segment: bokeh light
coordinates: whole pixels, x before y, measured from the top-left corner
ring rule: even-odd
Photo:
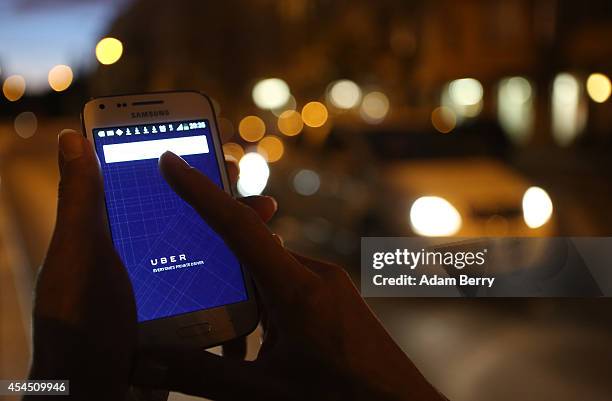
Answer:
[[[26,139],[32,137],[36,133],[37,127],[37,119],[36,115],[32,112],[23,112],[17,115],[14,121],[14,128],[16,133],[21,137]]]
[[[328,113],[327,108],[323,104],[319,102],[314,101],[308,103],[303,107],[302,112],[302,119],[305,124],[310,127],[320,127],[324,125],[328,117]]]
[[[553,82],[552,97],[552,126],[553,136],[558,145],[565,146],[570,145],[582,131],[585,125],[587,115],[585,102],[582,101],[583,95],[583,90],[577,78],[571,74],[567,73],[560,73],[555,78]]]
[[[336,107],[342,109],[350,109],[355,107],[358,105],[361,98],[361,91],[359,87],[355,82],[348,80],[340,80],[333,83],[328,93],[328,100]]]
[[[481,83],[477,80],[473,78],[463,78],[452,81],[449,85],[449,91],[451,99],[454,103],[460,106],[472,106],[478,104],[483,99],[483,88]]]
[[[503,95],[510,101],[514,103],[525,103],[531,98],[532,94],[532,87],[529,81],[523,77],[517,76],[515,77],[507,78],[501,81],[506,85],[499,85],[504,87]]]
[[[410,209],[410,223],[414,232],[420,235],[429,237],[440,236],[450,236],[454,235],[460,230],[462,223],[461,215],[453,205],[445,199],[437,196],[424,196],[417,199],[412,205]]]
[[[366,94],[363,98],[360,109],[360,114],[365,121],[369,123],[379,123],[385,118],[389,110],[389,101],[387,97],[383,92],[374,91]]]
[[[453,80],[443,88],[440,105],[450,109],[454,112],[456,120],[455,125],[461,125],[465,118],[473,118],[479,115],[483,108],[483,95],[484,91],[480,82],[473,78],[464,78]]]
[[[498,92],[497,111],[500,124],[509,137],[515,144],[520,145],[526,143],[533,131],[534,119],[533,92],[531,83],[524,77],[517,76],[503,79],[499,82]]]
[[[270,78],[268,79],[264,79],[256,83],[252,91],[252,99],[259,108],[266,109],[273,109],[278,108],[286,104],[291,97],[289,87],[286,82],[281,79],[275,78]]]
[[[293,110],[287,110],[280,115],[277,122],[278,129],[285,135],[290,136],[294,136],[298,134],[302,131],[303,126],[303,122],[300,113]]]
[[[23,96],[25,92],[26,84],[25,79],[20,75],[12,75],[7,77],[3,85],[3,91],[4,95],[8,100],[13,102],[19,100]]]
[[[95,51],[96,57],[99,62],[104,65],[108,65],[116,63],[121,57],[123,52],[123,46],[122,42],[115,38],[107,37],[100,40],[96,46]]]
[[[263,156],[256,152],[252,152],[244,155],[239,162],[240,174],[237,185],[237,189],[242,196],[260,195],[266,187],[269,176],[269,168],[267,163]]]
[[[457,119],[454,111],[447,107],[441,106],[433,110],[431,114],[431,122],[434,128],[438,131],[442,133],[449,133],[456,127]]]
[[[264,156],[269,163],[275,162],[281,159],[284,153],[284,145],[281,139],[275,136],[266,136],[257,144],[257,152]]]
[[[51,88],[55,91],[60,92],[65,90],[71,85],[73,78],[73,74],[72,70],[69,66],[65,65],[56,65],[49,71],[48,76],[48,82]]]
[[[588,77],[586,85],[587,91],[590,97],[594,102],[601,103],[605,102],[610,96],[612,92],[612,85],[609,78],[605,75],[600,73],[593,73]]]
[[[307,169],[302,169],[296,173],[293,179],[293,185],[296,192],[301,195],[306,196],[310,196],[314,194],[319,190],[320,184],[320,180],[319,176],[315,171]]]
[[[259,140],[264,136],[266,128],[264,121],[260,118],[256,116],[245,116],[240,122],[238,130],[241,137],[246,141],[251,142],[255,142]]]
[[[522,203],[524,221],[527,226],[533,229],[541,227],[549,221],[553,212],[553,204],[551,198],[545,190],[539,187],[529,187],[523,196]]]
[[[236,161],[239,162],[243,156],[244,156],[245,152],[241,145],[238,144],[233,142],[228,142],[223,145],[223,151],[225,156],[228,156],[232,158]]]

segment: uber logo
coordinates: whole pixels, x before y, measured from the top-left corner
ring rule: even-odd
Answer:
[[[178,255],[172,255],[170,256],[151,259],[150,262],[152,266],[155,266],[159,264],[164,265],[170,263],[174,263],[178,261],[186,261],[186,254],[182,254]]]

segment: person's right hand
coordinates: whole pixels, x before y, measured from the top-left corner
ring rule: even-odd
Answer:
[[[261,350],[255,361],[246,361],[214,355],[205,351],[158,350],[151,356],[166,368],[161,378],[159,369],[155,375],[140,374],[137,379],[141,385],[167,389],[214,399],[285,400],[290,399],[326,400],[330,399],[381,400],[442,400],[441,396],[425,379],[389,335],[365,303],[346,272],[339,266],[296,255],[286,250],[253,210],[238,202],[178,156],[168,152],[160,158],[160,168],[167,181],[178,194],[195,208],[201,216],[226,242],[238,257],[249,269],[255,280],[265,314],[263,323],[265,334]]]

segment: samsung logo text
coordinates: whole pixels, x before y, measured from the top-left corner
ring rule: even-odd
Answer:
[[[152,111],[132,112],[131,114],[131,118],[145,118],[150,117],[167,116],[170,114],[168,110],[154,110]]]

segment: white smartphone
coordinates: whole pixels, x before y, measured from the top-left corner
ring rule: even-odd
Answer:
[[[136,301],[139,325],[139,342],[141,346],[172,345],[202,348],[214,346],[251,332],[258,324],[258,312],[251,279],[227,245],[200,217],[193,208],[181,199],[164,180],[158,169],[158,158],[167,149],[181,156],[226,191],[231,193],[214,110],[209,97],[194,91],[182,91],[101,97],[94,99],[85,104],[82,114],[84,132],[93,145],[100,161],[103,176],[107,214],[114,245],[130,276]]]

